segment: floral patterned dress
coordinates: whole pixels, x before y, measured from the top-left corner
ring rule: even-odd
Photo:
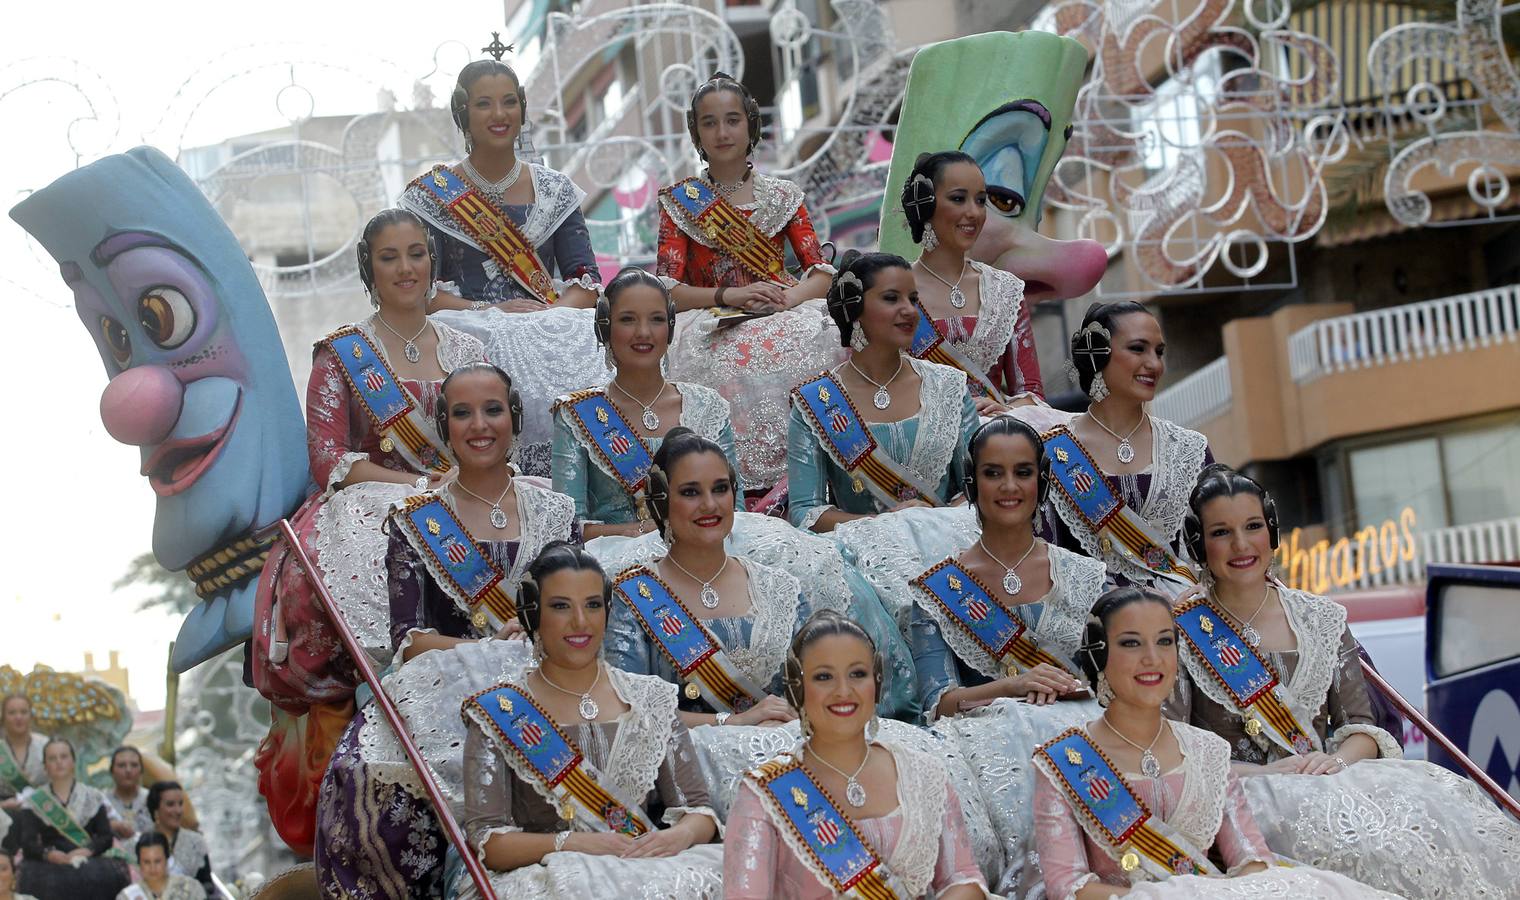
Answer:
[[[1028,395],[1043,401],[1044,393],[1032,327],[1032,318],[1024,296],[1024,282],[1014,274],[973,260],[969,266],[978,273],[980,307],[975,315],[957,315],[930,319],[935,329],[1009,400]],[[967,379],[974,397],[985,394],[979,381]]]

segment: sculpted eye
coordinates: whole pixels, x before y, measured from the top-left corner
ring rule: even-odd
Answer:
[[[99,325],[102,336],[114,359],[119,366],[126,367],[130,362],[132,350],[130,338],[124,327],[116,320],[107,316],[100,316]]]
[[[139,322],[154,343],[162,349],[173,349],[183,344],[193,333],[196,322],[194,309],[184,295],[176,289],[164,286],[148,289],[139,299],[137,309]]]
[[[1002,187],[994,189],[989,187],[987,200],[1001,213],[1007,216],[1016,217],[1022,213],[1025,207],[1025,200],[1018,192]]]

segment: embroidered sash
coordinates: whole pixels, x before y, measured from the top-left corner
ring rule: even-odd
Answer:
[[[1168,544],[1145,519],[1127,505],[1075,437],[1064,425],[1045,434],[1045,455],[1051,459],[1051,476],[1056,488],[1070,503],[1088,529],[1099,538],[1103,553],[1117,551],[1122,557],[1160,577],[1185,586],[1196,585],[1197,580],[1190,567],[1178,559],[1168,548]]]
[[[934,507],[943,505],[932,488],[924,485],[900,463],[881,452],[873,435],[861,419],[848,394],[830,373],[826,372],[792,389],[793,403],[804,413],[804,417],[822,447],[840,468],[851,474],[853,489],[858,493],[869,490],[879,503],[888,509],[910,500],[919,499]]]
[[[692,176],[665,189],[664,193],[715,244],[738,262],[754,277],[790,286],[796,282],[785,270],[783,254],[779,247],[706,181],[696,176]]]
[[[679,678],[686,679],[685,694],[688,699],[703,698],[716,711],[742,712],[753,706],[765,693],[750,682],[728,657],[715,637],[702,626],[662,580],[649,567],[637,566],[624,571],[614,583],[614,593],[622,598],[654,643],[671,662]]]
[[[426,421],[419,406],[402,386],[389,365],[368,338],[356,327],[348,326],[329,335],[320,342],[331,350],[340,362],[344,378],[352,393],[382,436],[380,446],[384,452],[398,452],[416,472],[447,472],[453,465],[447,453],[434,446],[427,436],[433,426]]]
[[[471,623],[478,632],[497,632],[516,618],[516,605],[502,585],[505,575],[497,565],[484,554],[472,536],[446,503],[435,495],[416,495],[394,505],[392,518],[442,590],[469,614]]]
[[[602,389],[587,389],[573,393],[554,403],[553,412],[566,408],[579,441],[600,464],[602,469],[615,478],[632,498],[640,518],[648,518],[648,511],[644,502],[648,473],[652,465],[652,453]]]
[[[553,305],[558,299],[546,266],[516,224],[502,211],[493,206],[482,194],[445,166],[440,165],[414,181],[432,194],[458,223],[465,232],[475,239],[501,269],[505,271],[522,287],[544,303]]]
[[[1081,728],[1076,725],[1036,750],[1035,762],[1064,794],[1079,818],[1085,821],[1085,832],[1114,856],[1132,882],[1140,880],[1142,874],[1162,881],[1174,875],[1220,875],[1203,850],[1195,847],[1184,835],[1154,815]]]
[[[1010,610],[993,598],[989,589],[969,571],[958,565],[953,556],[949,557],[912,580],[911,584],[919,589],[1002,668],[1011,676],[1044,663],[1074,674],[1078,671],[1075,665],[1038,646],[1018,609]]]
[[[825,885],[841,896],[871,900],[906,900],[910,895],[849,818],[793,756],[784,755],[761,765],[748,776],[756,786],[773,824],[794,839],[783,842],[801,857],[800,861]]]
[[[1246,733],[1258,742],[1263,736],[1290,754],[1303,755],[1318,749],[1317,734],[1299,722],[1289,707],[1280,679],[1269,663],[1238,635],[1222,612],[1205,597],[1197,597],[1175,608],[1174,618],[1182,635],[1191,649],[1230,696],[1244,720]]]
[[[919,315],[918,322],[909,351],[912,356],[958,369],[965,374],[973,391],[979,389],[998,403],[1006,404],[1006,399],[979,368],[962,354],[959,349],[936,330],[931,319],[921,303],[913,301]]]
[[[526,691],[509,682],[473,694],[462,704],[462,715],[477,722],[508,759],[522,763],[512,767],[522,776],[524,766],[550,798],[564,820],[589,831],[622,833],[634,838],[655,829],[639,803],[629,801],[601,782],[601,774]]]
[[[60,833],[64,838],[79,848],[85,848],[89,846],[91,839],[89,834],[68,809],[47,788],[38,788],[28,792],[25,799],[34,812],[45,822]]]
[[[16,760],[9,746],[8,742],[0,741],[0,778],[7,784],[11,786],[13,793],[18,794],[30,787],[31,783],[24,774],[22,761]],[[28,744],[28,754],[30,750],[30,744]]]

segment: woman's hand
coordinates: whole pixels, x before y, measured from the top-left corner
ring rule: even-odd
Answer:
[[[549,307],[545,304],[535,299],[523,298],[517,298],[499,303],[491,307],[505,313],[530,313],[542,311]]]
[[[121,821],[112,821],[110,824],[111,830],[116,837],[125,839],[131,837],[136,833],[132,823],[123,820]]]
[[[931,504],[920,498],[905,501],[891,508],[888,512],[895,512],[916,507],[929,508]]]
[[[1028,702],[1038,705],[1045,705],[1053,702],[1061,696],[1082,690],[1085,686],[1072,675],[1059,668],[1046,663],[1041,663],[1028,671],[1005,679],[1011,697],[1022,697]]]
[[[766,695],[754,706],[743,712],[734,714],[727,720],[728,724],[740,725],[778,726],[797,719],[795,711],[782,699],[773,695]]]
[[[1300,773],[1308,775],[1325,775],[1339,773],[1347,767],[1346,761],[1337,756],[1321,752],[1314,752],[1297,757],[1301,762]]]
[[[1012,408],[999,402],[989,396],[979,396],[973,399],[978,416],[991,417],[1005,413]]]
[[[66,854],[69,860],[80,859],[88,859],[94,854],[87,848],[78,848]]]
[[[65,865],[69,863],[70,859],[69,855],[56,849],[49,849],[46,853],[44,857],[47,862],[54,864]]]
[[[746,286],[727,289],[724,294],[724,305],[742,309],[748,312],[767,313],[787,308],[787,297],[780,286],[770,282],[756,282]]]
[[[521,637],[522,639],[526,639],[526,632],[519,620],[513,619],[505,624],[493,637],[493,639],[500,640],[507,640]]]
[[[573,832],[564,844],[564,850],[595,855],[622,856],[633,846],[633,839],[621,833],[603,833]]]
[[[692,844],[691,837],[686,833],[686,829],[670,828],[648,832],[632,840],[632,846],[620,855],[624,858],[645,858],[668,857],[675,855],[689,848]]]

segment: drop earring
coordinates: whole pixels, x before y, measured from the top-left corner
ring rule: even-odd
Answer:
[[[1089,389],[1089,395],[1093,403],[1101,402],[1109,396],[1110,392],[1107,386],[1102,373],[1095,373]]]
[[[922,244],[925,252],[931,252],[938,246],[939,240],[936,232],[931,224],[924,225]]]
[[[850,340],[850,347],[853,351],[858,352],[863,350],[868,346],[868,342],[862,330],[858,324],[852,330],[852,334]]]
[[[1099,705],[1104,708],[1108,707],[1114,698],[1114,694],[1105,673],[1100,672],[1098,676],[1095,693],[1095,697]]]

